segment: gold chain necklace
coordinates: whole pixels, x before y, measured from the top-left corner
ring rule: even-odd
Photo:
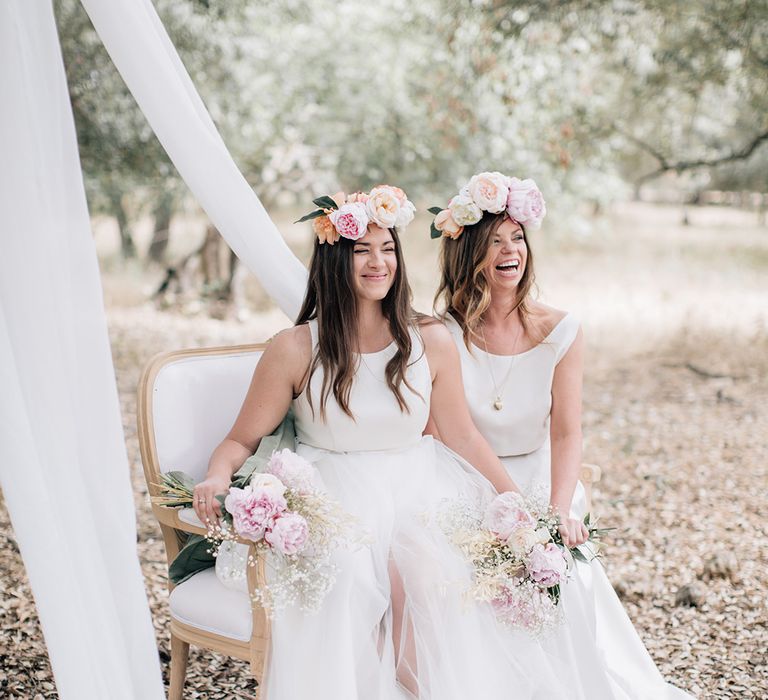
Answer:
[[[497,411],[503,410],[503,404],[502,395],[517,359],[517,355],[512,354],[509,367],[500,386],[497,384],[493,368],[493,364],[491,358],[491,353],[488,352],[488,346],[484,334],[484,330],[481,325],[481,334],[487,358],[489,371],[494,387],[495,397],[492,406]],[[523,328],[522,323],[512,347],[514,350],[522,334]]]

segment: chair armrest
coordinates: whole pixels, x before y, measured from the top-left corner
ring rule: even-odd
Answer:
[[[206,528],[189,523],[179,517],[179,508],[155,504],[151,504],[153,512],[160,523],[191,534],[206,536],[208,532]],[[255,543],[240,537],[234,538],[229,538],[231,541],[249,546]]]

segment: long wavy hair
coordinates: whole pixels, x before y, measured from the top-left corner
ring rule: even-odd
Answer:
[[[295,325],[317,319],[318,343],[310,367],[306,385],[307,397],[314,413],[314,407],[311,392],[311,379],[317,368],[322,366],[323,378],[320,399],[320,415],[324,420],[326,404],[331,393],[343,411],[354,419],[349,404],[351,391],[359,362],[359,340],[357,336],[358,301],[353,281],[353,267],[354,241],[342,237],[333,245],[321,244],[316,239],[309,269],[309,282],[304,300]],[[409,328],[415,324],[416,316],[411,305],[411,290],[408,282],[399,239],[395,229],[389,229],[394,241],[397,264],[393,285],[382,302],[382,311],[388,322],[397,350],[387,364],[385,372],[386,382],[396,399],[402,411],[410,412],[401,390],[403,383],[414,392],[406,377],[413,344]]]
[[[483,317],[491,302],[491,294],[487,277],[491,259],[491,244],[493,237],[508,215],[504,212],[498,214],[485,213],[479,222],[465,227],[461,236],[457,239],[443,238],[440,258],[441,280],[434,299],[435,308],[442,314],[450,313],[462,328],[464,342],[469,349],[471,338],[478,336]],[[520,225],[527,251],[527,262],[519,283],[510,313],[518,309],[525,333],[529,332],[532,326],[529,302],[535,278],[532,252],[524,226]]]

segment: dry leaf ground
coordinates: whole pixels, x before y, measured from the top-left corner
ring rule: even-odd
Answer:
[[[593,232],[578,238],[548,233],[534,241],[544,300],[575,310],[582,316],[588,343],[584,407],[585,459],[603,466],[604,475],[595,492],[596,507],[605,523],[619,527],[610,542],[605,565],[634,624],[665,677],[700,698],[768,698],[768,619],[765,594],[768,578],[768,230],[757,226],[751,213],[717,209],[690,211],[691,227],[679,226],[680,210],[632,204],[593,224]],[[137,505],[138,545],[166,679],[168,655],[165,558],[159,531],[150,513],[139,460],[135,423],[135,388],[142,367],[155,352],[186,346],[242,342],[264,339],[285,323],[279,312],[257,314],[242,324],[160,313],[120,292],[128,283],[124,272],[104,274],[114,354]],[[0,507],[0,698],[57,698],[30,590],[5,508]],[[211,654],[192,651],[186,689],[188,698],[251,698],[255,687],[245,664]],[[418,306],[426,309],[434,276],[435,247],[415,235],[407,245]],[[703,586],[699,607],[676,606],[677,590],[696,581]],[[714,554],[730,576],[707,578],[708,561]],[[293,241],[306,251],[306,240]]]

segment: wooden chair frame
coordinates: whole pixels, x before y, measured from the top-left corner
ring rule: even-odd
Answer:
[[[250,640],[244,641],[200,629],[171,618],[170,628],[171,658],[169,700],[182,700],[190,644],[250,662],[251,671],[261,687],[263,683],[269,657],[271,628],[269,618],[264,609],[253,602],[253,592],[265,582],[265,564],[263,558],[258,555],[253,542],[240,539],[236,540],[249,546],[249,557],[256,560],[255,566],[248,566],[247,577],[249,597],[252,602],[252,632]],[[225,355],[265,350],[266,344],[245,345],[181,350],[159,354],[152,359],[145,369],[139,382],[137,412],[139,444],[144,473],[150,496],[160,495],[161,475],[156,447],[153,416],[153,388],[158,373],[167,365],[181,359]],[[206,535],[205,529],[180,520],[177,508],[152,504],[152,510],[160,525],[169,567],[177,556],[185,540],[184,533]],[[169,578],[169,592],[175,587]],[[257,689],[256,699],[261,694]]]
[[[602,471],[598,465],[587,463],[582,463],[579,478],[584,487],[586,496],[586,504],[587,512],[591,512],[592,508],[592,498],[593,484],[601,481]]]

